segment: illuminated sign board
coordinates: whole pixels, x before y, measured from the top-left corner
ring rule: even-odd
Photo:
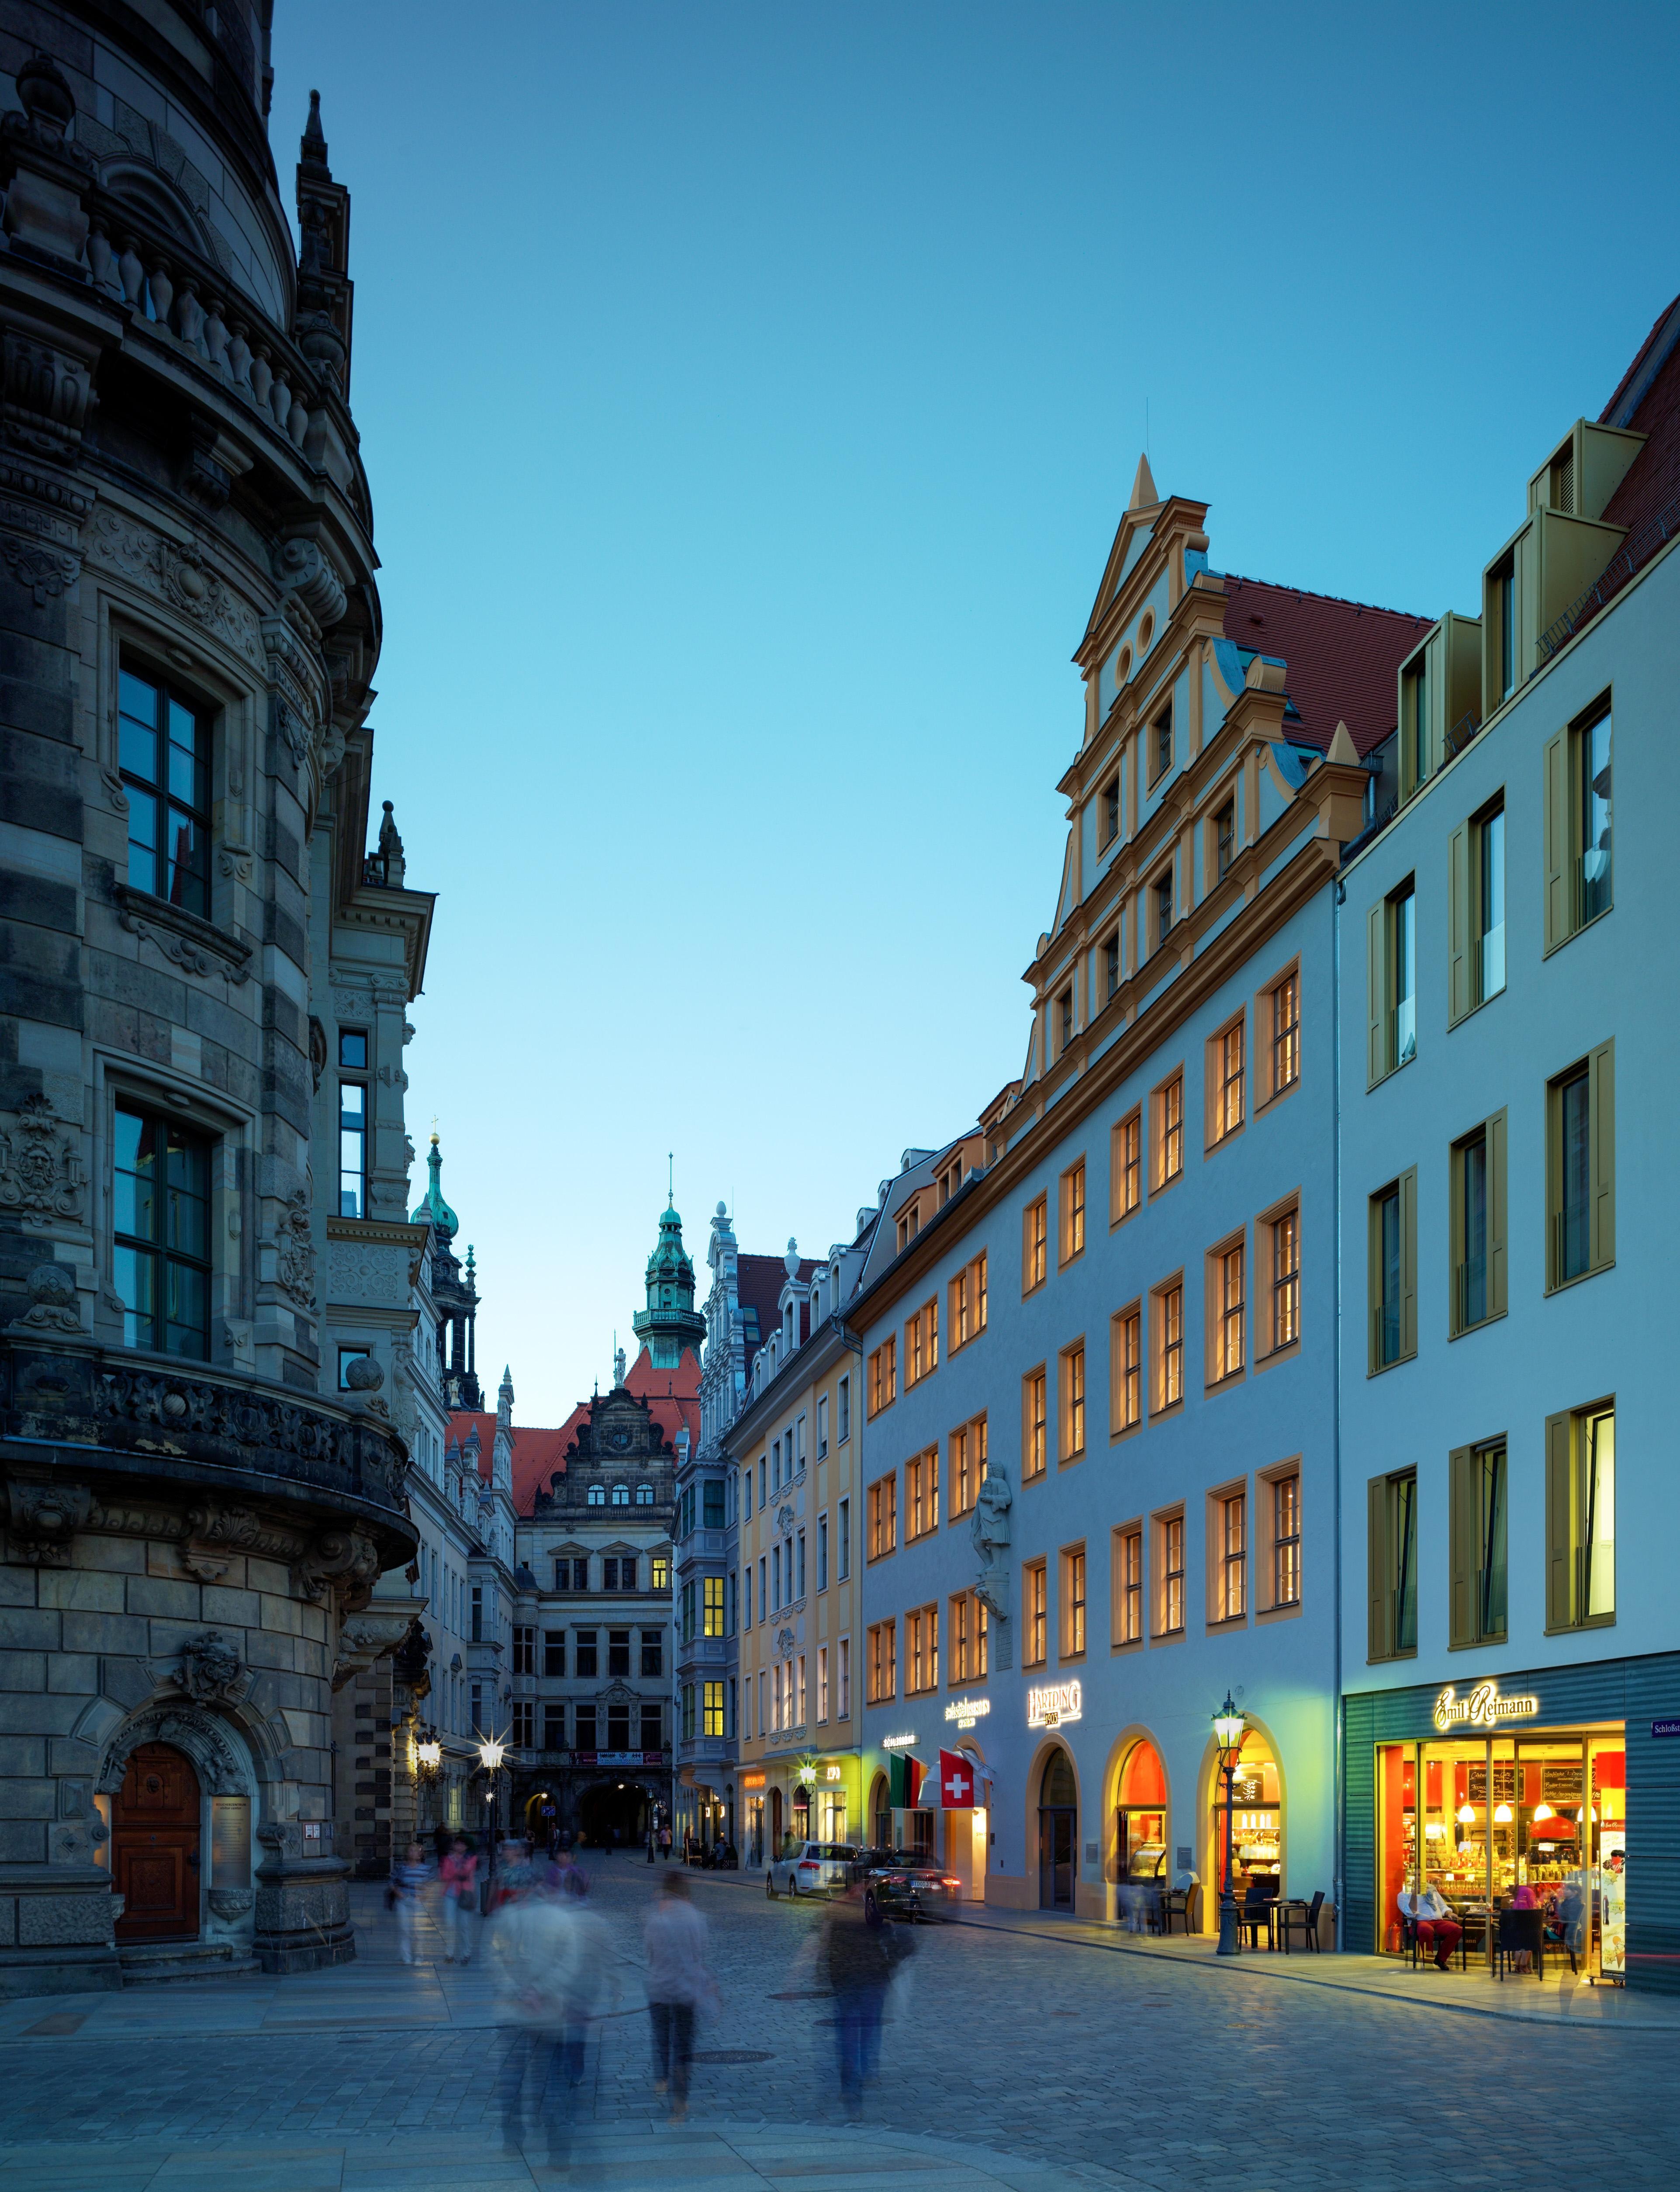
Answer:
[[[913,1746],[917,1738],[912,1732],[887,1736],[882,1739],[882,1749],[889,1751],[908,1750]]]
[[[840,1783],[843,1777],[843,1767],[837,1764],[829,1764],[823,1768],[823,1779],[830,1783]]]
[[[1066,1682],[1031,1687],[1027,1691],[1027,1724],[1030,1728],[1054,1728],[1080,1720],[1083,1716],[1083,1697],[1081,1683],[1076,1679]]]
[[[740,1784],[743,1790],[758,1790],[765,1787],[767,1777],[764,1772],[742,1773]]]
[[[991,1700],[986,1697],[966,1697],[952,1700],[946,1706],[944,1716],[946,1722],[953,1722],[961,1729],[966,1730],[973,1727],[980,1718],[988,1715],[991,1710]]]
[[[1433,1710],[1434,1726],[1443,1732],[1461,1727],[1477,1727],[1490,1730],[1501,1721],[1534,1718],[1540,1713],[1540,1699],[1531,1695],[1500,1695],[1494,1681],[1485,1681],[1476,1685],[1461,1698],[1453,1685],[1445,1686],[1437,1697]]]

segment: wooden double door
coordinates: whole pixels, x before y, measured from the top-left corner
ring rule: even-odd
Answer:
[[[124,1912],[114,1928],[119,1944],[197,1938],[200,1929],[201,1790],[191,1761],[171,1745],[154,1742],[140,1747],[132,1755],[112,1808],[112,1868],[115,1890],[125,1898]]]

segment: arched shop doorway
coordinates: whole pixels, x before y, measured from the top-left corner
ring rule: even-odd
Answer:
[[[1244,1734],[1230,1798],[1232,1886],[1239,1904],[1252,1881],[1269,1897],[1280,1894],[1283,1875],[1282,1846],[1284,1815],[1279,1770],[1267,1738],[1251,1726]],[[1227,1781],[1216,1767],[1214,1778],[1210,1874],[1215,1887],[1205,1907],[1209,1925],[1224,1891],[1226,1841]]]
[[[140,1745],[131,1755],[111,1808],[113,1886],[124,1898],[123,1915],[115,1921],[115,1938],[121,1944],[197,1938],[200,1930],[201,1834],[201,1784],[190,1759],[169,1744],[156,1742]]]
[[[1169,1885],[1167,1835],[1167,1785],[1162,1761],[1152,1743],[1142,1738],[1134,1743],[1123,1761],[1117,1784],[1115,1860],[1117,1877],[1123,1888],[1158,1890]]]
[[[871,1785],[868,1817],[869,1830],[872,1836],[872,1847],[884,1850],[892,1847],[892,1819],[890,1806],[890,1783],[887,1774],[877,1772]]]
[[[1077,1831],[1077,1786],[1071,1763],[1066,1752],[1058,1746],[1046,1760],[1040,1784],[1039,1832],[1040,1908],[1072,1910],[1074,1904]]]
[[[809,1786],[800,1784],[792,1790],[791,1795],[790,1830],[793,1839],[802,1842],[811,1838],[811,1791]]]
[[[654,1801],[649,1790],[639,1781],[607,1779],[586,1786],[578,1799],[579,1835],[583,1844],[599,1849],[639,1847],[645,1842]]]
[[[770,1830],[766,1858],[771,1860],[781,1857],[784,1835],[784,1807],[783,1792],[779,1788],[769,1790],[769,1812]]]

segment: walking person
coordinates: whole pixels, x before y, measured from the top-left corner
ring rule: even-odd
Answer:
[[[477,1860],[465,1836],[457,1835],[439,1870],[445,1928],[446,1962],[468,1964],[471,1959],[474,1928],[477,1923]]]
[[[824,1922],[819,1953],[834,1995],[838,2075],[843,2104],[850,2118],[860,2115],[865,2086],[873,2080],[878,2059],[881,2029],[888,1993],[894,1976],[916,1944],[911,1930],[870,1915],[861,1883],[854,1883],[830,1908]]]
[[[655,2092],[670,2097],[670,2121],[681,2123],[686,2115],[696,2012],[703,2006],[716,2010],[721,2004],[715,1982],[706,1965],[707,1927],[690,1901],[690,1882],[686,1872],[672,1867],[663,1874],[659,1899],[646,1922],[643,1937],[647,1964],[646,1985],[653,2041]]]
[[[598,1944],[587,1938],[580,1914],[561,1896],[538,1891],[500,1905],[489,1922],[490,1953],[500,1985],[499,2018],[508,2035],[497,2079],[505,2151],[523,2151],[529,2133],[546,2126],[551,2162],[563,2166],[568,2155],[571,2089],[580,2081],[581,2041],[576,2044],[579,2070],[572,2074],[573,2037],[586,2016],[597,1980],[584,1967],[602,1961]],[[526,2088],[533,2092],[534,2121],[527,2126]]]
[[[420,1892],[430,1876],[422,1846],[416,1841],[409,1846],[405,1860],[392,1869],[391,1881],[397,1924],[400,1961],[411,1966],[417,1961],[415,1951]]]

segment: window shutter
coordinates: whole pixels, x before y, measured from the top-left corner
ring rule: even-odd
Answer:
[[[1490,1317],[1503,1315],[1507,1308],[1506,1206],[1507,1202],[1506,1150],[1506,1113],[1502,1109],[1486,1122],[1488,1193],[1487,1227],[1488,1230],[1488,1311]]]
[[[1568,1413],[1548,1417],[1546,1425],[1546,1624],[1548,1632],[1574,1626],[1574,1601],[1573,1564],[1573,1494],[1571,1455],[1571,1419]]]
[[[1591,1262],[1594,1270],[1611,1264],[1615,1258],[1614,1041],[1594,1049],[1589,1062],[1589,1093],[1591,1150]]]
[[[1449,844],[1449,1026],[1454,1025],[1471,1010],[1472,1003],[1471,936],[1470,825],[1466,822],[1452,831]]]
[[[1415,1356],[1417,1350],[1417,1279],[1416,1167],[1405,1172],[1399,1179],[1401,1281],[1400,1356],[1403,1360]]]
[[[1449,1456],[1449,1550],[1450,1567],[1449,1644],[1456,1647],[1475,1643],[1476,1573],[1478,1552],[1473,1448],[1466,1447],[1454,1450]]]
[[[1386,1006],[1385,980],[1385,934],[1386,904],[1381,902],[1370,909],[1368,916],[1368,1085],[1374,1085],[1386,1072]]]
[[[1368,1481],[1368,1658],[1374,1662],[1392,1656],[1389,1638],[1389,1581],[1392,1566],[1387,1545],[1389,1498],[1387,1480],[1379,1477]]]
[[[1570,734],[1564,729],[1547,742],[1543,754],[1544,948],[1547,953],[1567,940],[1572,932],[1572,878],[1569,853],[1568,762]]]

